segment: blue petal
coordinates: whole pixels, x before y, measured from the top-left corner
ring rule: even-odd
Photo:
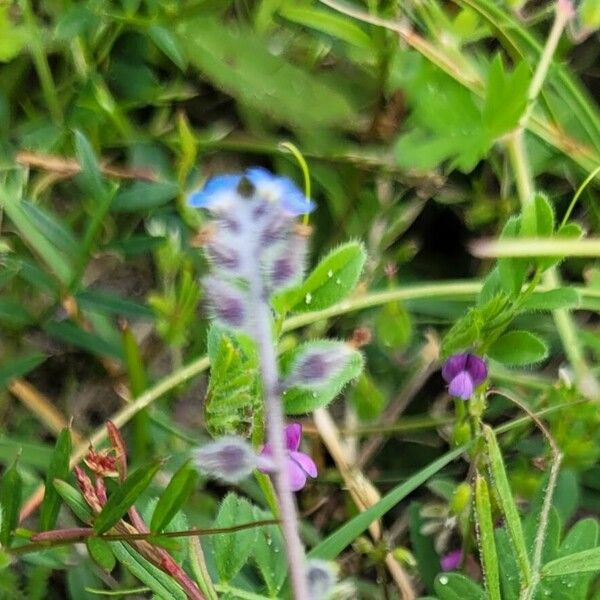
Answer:
[[[250,181],[254,186],[258,186],[264,183],[271,183],[279,178],[266,169],[262,167],[253,167],[249,168],[245,171],[245,175]]]
[[[217,200],[220,193],[225,192],[235,192],[241,178],[241,175],[221,175],[213,177],[207,181],[203,189],[192,193],[188,198],[188,204],[194,207],[201,208],[209,208]]]

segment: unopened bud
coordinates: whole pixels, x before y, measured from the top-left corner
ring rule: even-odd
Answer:
[[[199,471],[211,477],[223,480],[229,483],[237,483],[249,476],[259,465],[260,460],[253,448],[242,438],[237,436],[225,436],[194,450],[194,461]]]
[[[246,298],[242,290],[231,283],[215,276],[208,276],[203,279],[203,285],[213,313],[215,318],[228,326],[236,328],[243,328],[247,321],[247,312],[245,304]]]
[[[337,576],[333,565],[326,561],[317,559],[313,559],[308,561],[306,569],[309,594],[310,600],[325,600],[330,599],[337,581]]]
[[[289,376],[286,382],[287,386],[297,385],[315,387],[326,385],[347,363],[351,351],[345,343],[328,341],[310,344],[296,356],[291,367]]]

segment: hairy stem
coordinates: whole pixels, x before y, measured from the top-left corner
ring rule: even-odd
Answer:
[[[271,310],[265,298],[264,288],[261,284],[262,276],[259,270],[249,279],[251,300],[255,310],[255,338],[260,360],[260,369],[265,405],[268,440],[272,447],[275,470],[275,483],[279,504],[279,513],[286,549],[293,595],[296,600],[308,600],[309,596],[305,570],[305,551],[299,535],[296,503],[290,484],[287,466],[284,432],[285,425],[283,408],[279,390],[279,377],[275,344],[273,338],[273,330]]]

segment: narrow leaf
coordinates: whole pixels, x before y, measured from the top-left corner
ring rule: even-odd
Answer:
[[[17,467],[17,461],[16,459],[5,472],[0,480],[0,507],[2,512],[1,516],[0,533],[0,545],[7,547],[9,546],[13,536],[13,532],[17,527],[19,520],[19,512],[21,507],[22,485],[22,480]]]
[[[365,531],[373,521],[378,520],[424,482],[459,456],[464,451],[464,447],[460,447],[448,452],[416,473],[407,480],[394,488],[371,507],[355,516],[315,546],[308,555],[312,558],[321,558],[325,560],[333,560],[349,545]]]
[[[64,501],[80,520],[86,523],[90,523],[92,519],[92,513],[90,508],[79,491],[65,481],[58,479],[54,479],[52,483],[58,493]]]
[[[40,512],[40,529],[44,530],[48,530],[53,528],[56,522],[60,508],[61,502],[61,497],[52,483],[56,479],[65,480],[70,472],[69,463],[72,450],[72,442],[70,428],[64,428],[57,438],[55,447],[46,476],[44,497]]]
[[[150,527],[151,531],[155,533],[162,531],[170,522],[188,498],[194,489],[198,478],[198,472],[196,468],[192,467],[188,461],[175,473],[164,491],[161,495],[157,503],[152,516]]]
[[[140,495],[149,485],[162,464],[162,460],[156,460],[148,465],[140,467],[130,475],[118,489],[110,495],[105,505],[100,513],[96,518],[94,522],[94,529],[98,535],[107,531],[121,519],[121,518],[136,501]]]
[[[493,430],[485,424],[483,430],[487,446],[490,475],[496,500],[504,515],[508,533],[514,549],[522,580],[527,586],[530,581],[530,567],[528,555],[520,518],[509,483],[502,456]]]
[[[480,551],[487,593],[490,600],[501,600],[498,562],[494,538],[494,531],[491,507],[487,482],[481,475],[477,474],[475,482],[475,508]]]
[[[92,559],[105,571],[110,572],[113,570],[116,564],[116,560],[111,548],[109,542],[97,537],[91,537],[86,540],[87,549]]]
[[[136,577],[153,591],[156,596],[162,600],[186,600],[187,596],[181,587],[176,583],[174,579],[156,567],[144,558],[131,547],[127,544],[122,542],[110,542],[111,549],[118,561],[122,564]]]

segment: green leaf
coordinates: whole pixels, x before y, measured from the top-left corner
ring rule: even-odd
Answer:
[[[521,237],[550,237],[554,231],[554,227],[555,217],[553,208],[545,195],[537,193],[533,200],[524,206],[522,213],[520,224],[520,233]]]
[[[324,407],[334,399],[350,381],[358,377],[362,372],[364,361],[362,354],[356,350],[350,348],[344,343],[331,340],[319,340],[301,344],[285,358],[285,363],[281,369],[286,376],[291,370],[295,358],[310,349],[320,349],[333,353],[339,353],[338,346],[343,344],[344,350],[349,354],[345,364],[328,379],[325,383],[316,385],[305,384],[291,387],[284,391],[283,396],[285,414],[291,415],[308,413],[320,407]]]
[[[600,548],[595,548],[575,553],[554,560],[549,562],[542,568],[542,577],[556,577],[580,573],[593,572],[597,573],[600,569]]]
[[[23,307],[23,303],[21,299],[5,297],[7,298],[0,298],[0,324],[9,329],[18,331],[34,323],[34,319],[30,313]]]
[[[384,305],[378,312],[375,319],[375,328],[377,340],[387,347],[396,350],[402,349],[409,344],[412,334],[412,324],[410,316],[408,312],[400,302],[392,302]]]
[[[123,565],[136,577],[143,583],[149,587],[156,596],[162,600],[186,600],[187,596],[183,590],[174,579],[156,567],[144,558],[131,547],[127,544],[122,542],[110,542],[111,550],[119,562]]]
[[[64,428],[57,437],[55,448],[52,456],[46,476],[44,498],[41,506],[40,515],[40,530],[49,530],[53,528],[56,522],[60,508],[61,502],[61,498],[56,489],[52,484],[55,479],[59,479],[63,480],[67,478],[70,471],[70,467],[69,463],[72,450],[72,445],[71,432],[69,428]]]
[[[191,64],[203,73],[215,86],[233,97],[241,104],[268,116],[273,122],[291,124],[307,131],[339,126],[349,128],[353,126],[354,110],[343,94],[314,75],[292,64],[280,55],[276,55],[270,52],[264,39],[242,25],[237,29],[230,24],[226,27],[219,21],[206,16],[200,18],[183,21],[177,31],[181,44],[186,51]],[[311,102],[306,102],[306,98],[311,98]]]
[[[18,525],[22,496],[22,479],[17,467],[17,461],[16,459],[4,473],[0,481],[0,507],[1,511],[0,536],[0,545],[6,547],[10,546],[14,531]]]
[[[359,47],[370,51],[374,51],[374,46],[370,38],[356,22],[328,10],[310,6],[298,4],[295,2],[286,2],[279,10],[279,14],[289,21],[306,27],[311,28]]]
[[[90,523],[92,519],[92,513],[90,508],[79,491],[65,481],[58,479],[54,479],[52,483],[58,493],[64,501],[80,520],[86,523]]]
[[[492,513],[487,482],[481,475],[477,474],[475,481],[475,510],[477,522],[477,530],[486,588],[489,600],[501,600],[500,589],[499,569],[494,537],[494,528],[492,518]]]
[[[213,544],[215,560],[220,580],[226,582],[231,581],[246,563],[255,546],[257,538],[257,532],[255,528],[251,528],[231,533],[225,533],[214,537]],[[254,508],[247,500],[230,492],[222,502],[214,524],[214,528],[228,528],[236,525],[254,520]]]
[[[174,474],[171,480],[161,495],[153,512],[150,526],[150,530],[155,533],[162,531],[170,522],[186,501],[194,489],[198,478],[198,472],[188,461]]]
[[[531,364],[540,362],[548,356],[548,348],[545,342],[535,335],[530,332],[521,330],[513,330],[504,334],[492,344],[488,351],[488,355],[493,359],[510,366],[518,366]]]
[[[491,141],[492,141],[513,130],[516,126],[526,107],[530,76],[529,66],[526,61],[521,61],[511,74],[505,72],[501,54],[497,53],[490,64],[488,75],[483,113],[483,122]]]
[[[76,299],[79,307],[83,310],[109,316],[116,316],[134,319],[153,319],[153,312],[148,306],[120,296],[116,294],[95,289],[88,288],[76,294]]]
[[[97,333],[86,331],[73,322],[67,321],[58,322],[54,321],[49,321],[45,327],[46,333],[50,336],[58,339],[65,343],[81,348],[97,356],[107,356],[120,361],[124,360],[121,346],[105,339]]]
[[[107,531],[121,519],[121,518],[138,499],[141,494],[149,485],[162,464],[162,460],[155,460],[147,465],[140,467],[130,475],[126,479],[121,486],[110,495],[102,510],[97,516],[94,521],[94,529],[98,535]]]
[[[111,210],[115,212],[135,212],[153,209],[162,206],[175,198],[179,191],[179,187],[176,183],[168,182],[158,182],[136,181],[131,186],[124,190],[119,192],[111,204]]]
[[[161,26],[155,24],[149,27],[148,32],[149,36],[159,49],[181,70],[185,70],[187,63],[185,55],[178,40],[172,32]]]
[[[71,267],[68,262],[57,249],[39,229],[32,219],[32,212],[24,208],[24,203],[9,194],[0,185],[0,204],[20,235],[24,242],[28,244],[39,257],[51,270],[62,283],[66,285],[70,282],[72,276]]]
[[[93,560],[105,571],[110,572],[113,570],[116,564],[116,560],[111,548],[110,543],[98,537],[89,537],[86,541],[86,545],[88,552]]]
[[[536,292],[522,304],[521,309],[524,311],[550,311],[558,309],[573,309],[579,306],[581,299],[580,295],[576,289],[564,287],[566,288],[558,288],[543,292]]]
[[[283,293],[283,294],[273,302],[277,310],[291,310],[297,312],[304,312],[324,309],[344,299],[355,287],[362,271],[366,258],[366,253],[363,245],[358,242],[349,242],[334,249],[324,257],[308,276],[301,286]]]
[[[252,559],[256,564],[265,583],[271,597],[277,597],[282,587],[286,577],[287,569],[285,554],[285,547],[280,527],[276,525],[270,525],[257,528],[257,538],[252,553]],[[255,520],[262,520],[272,519],[273,515],[268,512],[257,509],[255,509]]]
[[[352,518],[316,545],[309,553],[309,557],[327,560],[333,560],[349,545],[367,529],[371,523],[383,517],[387,512],[393,508],[409,494],[452,461],[460,456],[465,447],[459,447],[445,454],[413,475],[404,482],[395,487],[371,507]]]
[[[40,353],[33,353],[28,355],[13,359],[0,366],[0,389],[4,388],[15,378],[21,377],[34,369],[44,361],[46,360],[47,356]]]
[[[518,600],[521,587],[519,572],[519,566],[515,554],[513,545],[506,530],[499,528],[495,530],[495,536],[499,565],[503,600]]]
[[[207,429],[214,436],[230,434],[246,435],[250,433],[255,413],[261,409],[261,401],[257,360],[253,349],[245,347],[238,336],[212,324],[208,334],[208,353],[211,365],[210,379],[204,403],[204,410]]]
[[[371,376],[367,373],[363,372],[358,378],[350,393],[350,400],[357,413],[360,420],[366,421],[375,419],[380,415],[385,407],[388,400],[386,396],[379,388]]]
[[[509,483],[502,455],[493,430],[485,424],[483,430],[488,452],[488,465],[490,472],[490,479],[494,482],[493,489],[496,500],[504,515],[505,522],[520,570],[520,577],[528,584],[530,580],[530,566],[520,518]]]
[[[402,167],[409,169],[428,170],[436,168],[448,161],[450,169],[456,168],[465,173],[469,173],[487,153],[490,146],[490,140],[483,126],[481,109],[475,101],[472,93],[420,56],[410,53],[397,53],[397,64],[392,65],[393,73],[396,77],[393,83],[405,91],[411,111],[410,116],[406,123],[408,131],[400,136],[394,149],[397,163]]]
[[[96,200],[102,199],[106,193],[106,189],[103,183],[99,165],[91,145],[83,133],[75,130],[75,151],[78,162],[81,168],[81,172],[79,178],[83,184],[83,188]]]
[[[559,578],[550,578],[543,581],[542,586],[546,591],[550,593],[549,597],[559,600],[571,600],[588,598],[588,588],[597,575],[594,571],[563,576]],[[558,550],[556,558],[567,557],[579,552],[596,548],[598,539],[598,524],[595,519],[587,518],[577,522],[566,535]]]
[[[502,285],[508,294],[516,296],[520,293],[526,276],[527,268],[527,261],[523,259],[511,258],[502,258],[498,260],[498,271]],[[518,237],[520,229],[520,217],[510,217],[507,221],[500,235],[501,240],[513,239]]]
[[[409,520],[411,549],[415,557],[420,577],[424,584],[428,592],[434,592],[434,583],[436,575],[441,571],[440,561],[435,549],[432,536],[425,536],[421,531],[424,523],[420,513],[422,505],[416,502],[411,502],[409,509]]]
[[[58,218],[50,213],[50,212],[31,202],[24,200],[20,203],[21,208],[27,216],[31,223],[40,233],[46,239],[61,252],[67,256],[74,257],[79,255],[81,251],[80,243],[79,243],[70,229]]]
[[[479,585],[474,582],[463,575],[456,573],[448,573],[446,574],[440,574],[435,581],[435,591],[440,600],[487,600],[486,595]]]

